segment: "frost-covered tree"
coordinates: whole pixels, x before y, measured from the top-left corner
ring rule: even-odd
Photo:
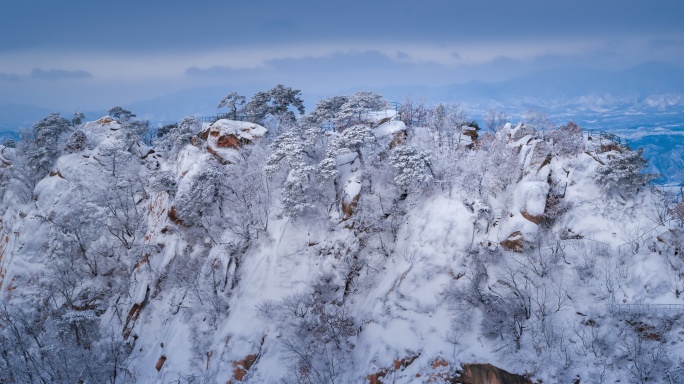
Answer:
[[[140,244],[146,230],[145,209],[142,203],[149,197],[146,189],[147,183],[145,179],[146,173],[139,159],[130,152],[115,146],[101,146],[97,158],[101,165],[103,178],[100,183],[95,186],[92,202],[103,208],[107,214],[103,220],[106,224],[106,228],[116,241],[127,250],[134,249]]]
[[[238,241],[248,243],[257,238],[258,234],[265,231],[268,225],[270,194],[266,179],[262,173],[264,156],[260,151],[256,151],[252,147],[251,152],[242,161],[226,166],[210,164],[193,176],[189,188],[180,193],[176,201],[179,218],[188,226],[202,227],[214,235],[221,235],[222,230],[227,230],[237,236]]]
[[[266,162],[265,171],[267,174],[272,175],[282,168],[288,169],[298,166],[303,163],[308,163],[305,160],[312,157],[309,151],[310,140],[305,136],[305,131],[298,127],[293,127],[278,136],[273,142],[271,146],[273,151]]]
[[[440,103],[427,111],[426,118],[426,125],[434,134],[438,147],[446,146],[451,150],[460,143],[462,134],[462,129],[466,122],[465,114],[459,106],[455,105]]]
[[[426,100],[424,98],[416,99],[407,94],[398,110],[399,118],[410,128],[420,124],[424,124],[429,113],[429,109],[426,104]]]
[[[492,132],[496,132],[505,126],[505,124],[509,122],[509,118],[504,112],[498,111],[494,109],[489,109],[484,112],[483,117],[484,122],[486,128]]]
[[[230,115],[233,120],[238,120],[238,114],[242,109],[246,102],[246,97],[235,92],[232,92],[227,95],[218,103],[217,108],[221,108],[225,107],[228,108]]]
[[[349,100],[349,96],[336,96],[324,99],[318,102],[314,110],[305,116],[301,125],[313,127],[320,127],[324,125],[332,123],[334,125],[335,118],[338,116],[343,105]]]
[[[287,356],[291,362],[291,378],[298,383],[323,383],[330,384],[337,383],[342,375],[349,367],[356,331],[354,319],[350,315],[348,308],[340,301],[342,290],[339,282],[333,274],[324,274],[313,286],[310,291],[289,296],[278,302],[268,302],[260,306],[263,315],[272,320],[278,321],[283,327],[284,334],[282,345]]]
[[[400,188],[407,190],[415,190],[422,184],[429,182],[433,177],[431,173],[429,156],[426,152],[421,152],[410,146],[402,145],[394,148],[390,155],[390,162],[396,171],[395,182]]]
[[[581,127],[571,121],[568,124],[561,126],[558,130],[550,132],[547,137],[553,141],[555,152],[561,155],[576,155],[580,153],[584,150],[584,139]]]
[[[182,193],[177,199],[178,215],[185,224],[193,226],[210,226],[214,217],[218,215],[219,217],[223,216],[223,212],[226,208],[223,203],[223,193],[225,178],[221,170],[214,166],[210,166],[203,169],[192,177],[192,181],[188,190]]]
[[[278,83],[274,88],[267,91],[258,92],[252,96],[249,102],[245,105],[244,109],[246,113],[254,117],[255,121],[261,121],[268,115],[275,117],[281,121],[286,122],[294,122],[296,117],[292,109],[297,110],[301,116],[305,111],[300,90],[296,90]]]
[[[459,165],[461,172],[459,178],[462,184],[469,189],[474,190],[481,196],[487,195],[496,196],[517,180],[521,173],[521,169],[517,159],[517,155],[513,148],[509,147],[505,138],[500,135],[494,135],[487,133],[478,139],[478,146],[476,150],[467,152],[463,157],[463,161]]]
[[[85,118],[85,116],[82,112],[76,111],[73,116],[71,120],[72,126],[76,127],[77,126],[81,124]]]
[[[326,139],[323,131],[315,127],[307,127],[293,126],[278,136],[271,145],[272,151],[266,161],[264,170],[270,179],[282,180],[283,186],[281,197],[283,208],[282,214],[292,219],[308,210],[314,209],[316,200],[325,201],[320,194],[320,190],[316,183],[316,179],[320,177],[317,172],[317,165],[324,156]]]
[[[191,116],[184,118],[179,124],[172,124],[165,127],[163,136],[161,136],[156,145],[160,148],[167,151],[167,157],[170,159],[175,159],[181,149],[186,145],[190,143],[190,139],[201,130],[201,125]]]
[[[150,130],[149,121],[145,120],[130,120],[123,123],[122,128],[124,135],[124,139],[128,145],[128,143],[132,144],[136,142],[141,141],[148,145],[152,145],[151,140],[152,136]]]
[[[327,158],[351,152],[357,154],[359,159],[363,162],[363,149],[375,143],[376,139],[370,127],[364,124],[357,124],[348,128],[343,132],[333,138],[328,147],[326,158]]]
[[[680,228],[684,226],[684,202],[679,202],[672,207],[670,211],[670,214]]]
[[[315,209],[315,203],[312,198],[313,192],[310,191],[316,186],[312,181],[311,173],[316,169],[304,163],[300,163],[290,170],[284,182],[281,195],[282,209],[281,215],[290,218],[294,218],[300,216],[307,211]]]
[[[370,91],[360,91],[351,96],[340,108],[338,115],[334,118],[335,126],[339,129],[343,129],[352,125],[364,123],[367,117],[367,112],[372,111],[386,110],[390,105],[385,101],[381,95]]]
[[[330,180],[339,176],[339,173],[337,160],[339,156],[350,154],[354,155],[346,161],[350,163],[358,159],[363,166],[364,161],[363,152],[364,147],[369,146],[375,143],[376,139],[368,125],[358,124],[348,128],[341,133],[336,135],[331,141],[327,149],[325,157],[318,166],[318,173],[323,180]]]
[[[158,127],[156,135],[158,139],[162,138],[168,134],[171,130],[176,128],[178,127],[178,123],[171,123],[169,124],[165,124]]]
[[[595,177],[605,191],[611,191],[625,194],[625,196],[632,195],[636,193],[655,177],[654,175],[642,173],[648,162],[643,156],[643,148],[636,151],[632,151],[627,149],[617,153],[614,158],[610,160],[604,165],[597,167]]]
[[[225,174],[226,179],[224,193],[225,204],[229,206],[229,213],[224,219],[226,228],[240,240],[245,247],[258,238],[260,234],[265,233],[268,228],[269,218],[272,203],[269,180],[263,173],[263,169],[267,154],[261,143],[243,149],[244,157],[239,161],[226,167]]]
[[[122,122],[128,121],[137,116],[130,111],[129,111],[119,106],[116,106],[111,108],[108,112],[109,116],[110,116],[121,121]]]
[[[108,112],[108,115],[118,120],[121,124],[120,135],[126,146],[130,146],[136,142],[140,141],[151,146],[154,133],[150,130],[149,121],[145,120],[141,120],[133,119],[137,116],[129,111],[119,106],[111,108]]]
[[[65,150],[71,153],[80,151],[84,149],[87,139],[87,137],[83,131],[77,128],[71,135],[68,140],[65,146]]]
[[[552,121],[547,114],[539,111],[533,111],[531,110],[526,113],[524,124],[525,128],[531,128],[543,135],[549,132],[557,129],[557,124]],[[571,126],[571,130],[577,128]]]
[[[6,140],[2,143],[2,146],[9,148],[16,148],[16,142],[10,138]]]
[[[25,130],[21,133],[22,139],[18,148],[19,152],[27,171],[33,175],[33,177],[40,179],[47,173],[60,153],[62,140],[64,135],[71,131],[72,127],[70,122],[56,113],[49,115],[35,124],[30,131]]]

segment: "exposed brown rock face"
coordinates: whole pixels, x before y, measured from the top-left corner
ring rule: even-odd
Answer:
[[[467,129],[463,131],[463,135],[468,136],[470,137],[473,143],[476,143],[478,139],[479,135],[476,129]]]
[[[544,166],[549,164],[550,163],[552,159],[552,155],[551,154],[547,154],[546,158],[544,160],[540,165],[538,168],[538,170],[541,170]]]
[[[389,148],[392,149],[399,145],[403,144],[405,141],[407,137],[406,131],[405,130],[401,130],[401,131],[396,132],[393,134],[393,138],[391,142],[390,143]]]
[[[140,268],[144,265],[149,263],[149,254],[144,254],[142,258],[136,261],[135,265],[133,269],[136,270],[140,270]]]
[[[254,364],[257,359],[258,355],[252,354],[253,355],[248,355],[245,359],[232,362],[233,369],[233,377],[236,381],[241,382],[243,381],[246,375],[249,370]]]
[[[141,303],[135,303],[130,310],[127,316],[122,335],[127,340],[131,333],[134,324],[140,316],[140,312],[143,307]],[[129,326],[130,323],[130,328]]]
[[[523,252],[527,244],[527,242],[520,231],[516,231],[511,233],[507,239],[500,242],[501,246],[508,250],[515,252]]]
[[[240,147],[245,144],[244,139],[242,142],[237,136],[233,135],[226,135],[218,137],[217,142],[217,146],[220,148],[232,148],[236,149]]]
[[[149,286],[146,291],[145,297],[141,303],[134,303],[129,312],[126,319],[123,330],[122,334],[124,339],[128,339],[138,318],[139,318],[141,311],[146,305],[148,303],[150,291]]]
[[[221,119],[211,124],[208,128],[191,139],[191,143],[196,146],[200,146],[204,145],[207,151],[213,155],[223,164],[230,164],[233,154],[230,150],[236,150],[264,136],[267,132],[266,128],[254,123]]]
[[[383,383],[383,379],[389,374],[403,370],[416,360],[421,354],[415,354],[417,355],[408,356],[404,358],[400,359],[395,359],[393,366],[389,368],[385,368],[375,373],[365,376],[369,384],[379,384]]]
[[[342,211],[344,215],[344,218],[347,219],[351,217],[358,204],[359,198],[360,200],[360,195],[355,195],[350,201],[342,203]]]
[[[386,123],[390,121],[391,119],[388,117],[384,117],[386,118],[383,118],[376,123],[371,123],[371,127],[376,127]]]
[[[464,384],[533,384],[530,379],[520,375],[513,374],[489,364],[464,364],[461,380],[460,382]]]
[[[224,158],[214,149],[210,146],[207,146],[206,148],[207,152],[213,155],[217,159],[219,163],[225,165],[230,164],[230,162]]]
[[[427,376],[428,378],[427,383],[455,383],[457,378],[454,370],[447,361],[440,357],[438,357],[431,361],[430,364],[431,372],[429,372]]]
[[[657,330],[654,326],[648,324],[641,321],[626,321],[638,333],[640,338],[649,340],[658,341],[663,341],[663,337]]]
[[[529,221],[533,223],[538,225],[541,223],[543,216],[541,215],[533,215],[524,210],[519,211],[523,217]]]
[[[119,124],[119,122],[113,118],[109,116],[105,116],[97,120],[96,123],[102,125],[107,125],[113,123],[115,123]]]
[[[167,358],[165,355],[162,355],[158,360],[155,367],[157,371],[160,371],[164,364]]]
[[[172,206],[169,210],[167,214],[170,220],[174,223],[178,225],[182,225],[184,224],[182,220],[178,217],[177,213],[176,208],[175,206]]]
[[[52,177],[57,176],[63,179],[65,179],[63,175],[62,175],[60,171],[50,171],[49,176]]]
[[[201,138],[207,141],[209,145],[214,145],[219,148],[234,148],[236,149],[261,137],[266,133],[266,129],[258,124],[227,120],[218,120],[200,135]]]

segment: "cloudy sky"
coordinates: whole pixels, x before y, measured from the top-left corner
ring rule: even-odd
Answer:
[[[271,0],[116,0],[3,0],[0,4],[0,104],[10,102],[66,109],[97,109],[155,97],[185,89],[221,85],[228,91],[283,83],[310,93],[332,94],[339,90],[397,84],[445,85],[473,80],[497,81],[541,69],[576,66],[620,70],[651,60],[677,64],[684,63],[684,3],[680,0],[456,0],[394,1],[354,0],[337,1]]]

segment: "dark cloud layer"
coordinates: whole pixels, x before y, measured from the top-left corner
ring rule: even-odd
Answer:
[[[36,68],[31,71],[31,78],[37,79],[48,80],[71,79],[76,79],[89,78],[93,75],[86,71],[80,70],[68,70],[56,69],[44,70]]]
[[[375,1],[350,0],[342,2],[293,0],[288,2],[272,0],[250,1],[205,0],[198,2],[171,0],[160,2],[125,0],[104,3],[90,0],[74,0],[67,2],[47,0],[4,0],[0,6],[0,51],[33,48],[57,47],[65,49],[168,50],[186,50],[273,43],[334,41],[419,42],[443,43],[468,41],[472,42],[626,37],[663,34],[683,36],[684,28],[681,17],[684,13],[684,3],[679,0],[638,1],[634,0],[561,0],[551,1],[523,0],[519,1],[493,0]]]
[[[55,69],[43,70],[45,69],[33,68],[29,75],[23,75],[7,73],[0,73],[0,81],[20,82],[32,79],[37,80],[69,80],[91,78],[92,74],[83,70],[71,70]]]
[[[446,75],[450,69],[435,63],[414,63],[402,60],[396,60],[378,51],[353,51],[351,52],[340,52],[330,55],[319,57],[292,58],[268,60],[263,67],[254,69],[236,69],[228,67],[217,66],[206,68],[191,67],[186,70],[187,75],[195,77],[206,77],[225,80],[240,81],[248,81],[269,80],[273,82],[293,82],[309,84],[313,87],[318,87],[323,84],[327,87],[347,87],[351,84],[382,85],[391,84],[395,82],[407,83],[434,83],[437,77]]]
[[[619,70],[654,59],[676,65],[684,62],[684,3],[680,0],[551,0],[433,0],[422,2],[411,0],[347,0],[343,2],[312,0],[204,0],[197,2],[182,0],[149,1],[129,0],[106,2],[87,0],[2,0],[0,10],[0,103],[18,100],[46,105],[89,105],[108,107],[110,102],[125,103],[194,87],[222,85],[283,83],[309,91],[327,93],[354,87],[399,85],[442,85],[472,81],[500,81],[540,70],[567,67],[582,67]]]

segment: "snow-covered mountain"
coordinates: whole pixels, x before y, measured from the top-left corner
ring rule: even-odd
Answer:
[[[684,312],[683,204],[648,188],[641,155],[609,139],[590,133],[571,123],[549,133],[524,124],[508,124],[491,135],[465,124],[458,111],[437,113],[422,127],[408,127],[393,110],[362,115],[354,112],[359,104],[377,102],[369,92],[319,106],[296,125],[285,119],[265,118],[261,124],[224,120],[201,124],[186,118],[157,140],[154,149],[142,143],[134,121],[108,116],[71,128],[56,117],[35,126],[35,141],[0,150],[2,204],[0,258],[0,381],[13,382],[407,383],[494,382],[527,383],[684,382],[684,330],[679,320]],[[331,104],[336,108],[333,131],[320,129]]]

